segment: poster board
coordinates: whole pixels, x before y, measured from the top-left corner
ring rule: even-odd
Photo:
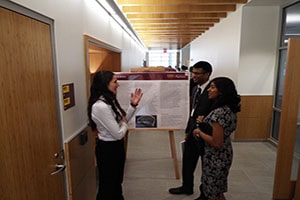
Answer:
[[[129,128],[136,128],[171,129],[185,129],[188,118],[189,102],[189,76],[184,72],[121,72],[119,73],[115,73],[120,85],[118,89],[117,97],[123,109],[127,110],[130,99],[130,93],[134,92],[135,88],[141,88],[143,92],[143,96],[140,102],[134,117],[129,122]]]

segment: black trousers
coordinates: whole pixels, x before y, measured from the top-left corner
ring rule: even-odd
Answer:
[[[96,150],[97,164],[99,172],[99,185],[97,197],[97,200],[124,200],[122,193],[122,185],[124,173],[125,160],[125,156],[124,139],[117,141],[103,141],[99,140],[97,141]]]
[[[199,149],[199,143],[193,136],[189,136],[185,143],[182,162],[182,185],[184,190],[188,192],[193,191],[194,183],[194,174],[200,155],[201,157],[201,168],[202,166],[202,161],[203,149]],[[199,181],[200,179],[202,177],[199,177]]]

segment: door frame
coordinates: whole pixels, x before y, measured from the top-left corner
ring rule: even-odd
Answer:
[[[119,60],[120,58],[120,66],[118,66],[121,72],[122,58],[122,50],[106,43],[99,40],[95,38],[85,34],[84,37],[84,50],[85,56],[84,54],[85,59],[85,63],[86,79],[86,83],[87,99],[88,101],[90,94],[90,89],[92,78],[91,79],[92,74],[90,70],[90,58],[89,51],[91,50],[90,47],[92,46],[98,48],[100,48],[106,51],[114,53],[118,53],[120,55]]]
[[[6,0],[0,0],[0,7],[7,9],[20,14],[31,18],[49,25],[50,29],[50,39],[52,55],[53,71],[54,79],[56,108],[57,113],[58,127],[58,134],[60,149],[64,151],[63,139],[62,135],[63,131],[62,126],[62,120],[61,111],[62,105],[60,99],[60,90],[59,86],[57,65],[56,58],[55,44],[54,29],[54,20],[46,16],[36,12],[30,9],[18,4],[17,3]],[[65,199],[67,199],[67,194],[68,194],[67,190],[66,173],[64,173],[64,183]]]

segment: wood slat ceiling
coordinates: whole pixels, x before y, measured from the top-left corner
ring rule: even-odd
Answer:
[[[207,31],[217,23],[219,23],[221,18],[226,18],[228,13],[236,10],[238,4],[245,4],[249,0],[116,0],[117,4],[127,18],[137,34],[148,49],[180,49]]]

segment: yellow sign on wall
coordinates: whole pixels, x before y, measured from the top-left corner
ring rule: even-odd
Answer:
[[[66,84],[62,85],[63,97],[64,110],[66,110],[74,106],[75,105],[74,90],[74,83],[68,83],[70,84]]]

